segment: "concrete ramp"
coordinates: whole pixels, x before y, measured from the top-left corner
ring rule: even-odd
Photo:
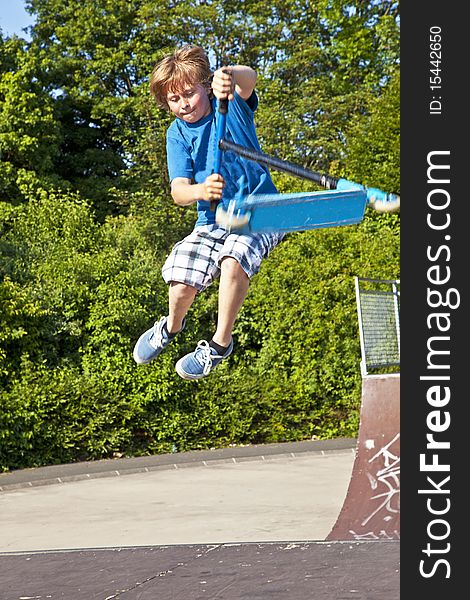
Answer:
[[[343,506],[336,522],[326,540],[395,540],[400,538],[400,374],[389,375],[368,375],[363,377],[362,398],[359,434],[351,478]]]

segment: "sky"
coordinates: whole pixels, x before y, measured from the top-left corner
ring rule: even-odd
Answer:
[[[0,0],[0,27],[4,37],[16,34],[21,37],[29,39],[29,37],[21,30],[33,24],[33,19],[25,10],[25,0]]]

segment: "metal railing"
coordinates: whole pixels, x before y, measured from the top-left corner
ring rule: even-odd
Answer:
[[[392,367],[397,367],[399,372],[400,360],[400,280],[386,280],[355,277],[356,298],[358,314],[361,350],[361,372],[363,376],[369,374],[369,369],[380,369]]]

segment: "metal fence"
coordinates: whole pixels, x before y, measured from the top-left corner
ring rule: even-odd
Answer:
[[[371,369],[380,369],[392,367],[397,367],[396,371],[399,371],[400,361],[400,280],[386,280],[355,277],[355,283],[361,347],[361,375],[367,375]]]

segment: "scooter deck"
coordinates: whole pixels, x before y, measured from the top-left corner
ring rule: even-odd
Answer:
[[[365,190],[336,190],[288,194],[253,195],[237,200],[232,200],[228,207],[219,207],[222,211],[215,219],[229,229],[240,233],[289,232],[310,230],[311,229],[351,225],[359,223],[363,218],[367,202],[367,194]]]

